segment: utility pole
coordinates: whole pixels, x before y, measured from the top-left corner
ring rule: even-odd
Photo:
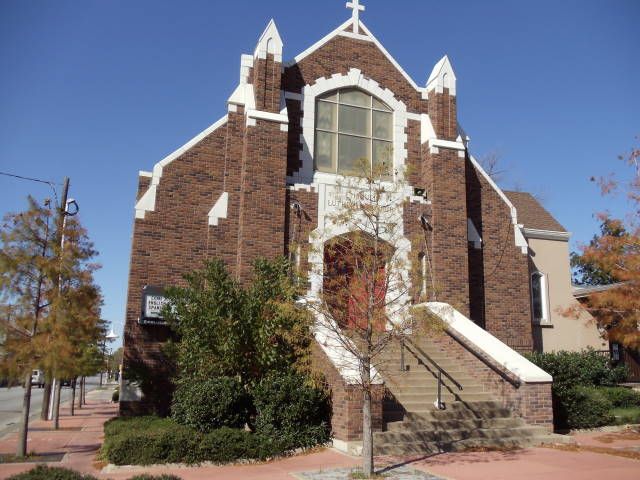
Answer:
[[[62,262],[62,250],[64,246],[64,229],[66,225],[67,205],[69,186],[70,181],[68,177],[64,177],[61,201],[56,222],[57,227],[55,240],[57,245],[60,245],[59,261]],[[48,412],[49,410],[48,418],[51,419],[55,417],[56,423],[53,428],[58,429],[57,420],[57,416],[54,411],[59,404],[60,394],[61,388],[60,379],[57,379],[54,373],[50,396],[48,398]],[[58,278],[58,289],[60,295],[62,286],[62,279],[60,275]]]

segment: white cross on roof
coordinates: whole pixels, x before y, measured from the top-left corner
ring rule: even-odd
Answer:
[[[355,34],[359,33],[359,15],[360,11],[365,11],[365,6],[360,4],[360,0],[353,0],[346,3],[346,8],[352,8],[353,31]]]

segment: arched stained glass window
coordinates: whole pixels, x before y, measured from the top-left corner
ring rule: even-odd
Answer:
[[[316,99],[315,150],[315,169],[322,172],[335,173],[345,175],[363,176],[373,172],[377,177],[390,178],[392,173],[393,145],[393,111],[388,105],[364,91],[352,88],[331,91]]]

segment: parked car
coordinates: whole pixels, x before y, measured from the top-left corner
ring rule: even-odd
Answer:
[[[38,386],[39,388],[43,388],[44,386],[45,381],[44,372],[41,370],[34,370],[32,371],[31,380],[31,384],[34,385]]]

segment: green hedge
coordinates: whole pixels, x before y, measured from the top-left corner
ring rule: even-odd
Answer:
[[[11,476],[6,480],[99,480],[94,476],[80,473],[69,469],[58,467],[52,467],[40,465],[26,472]],[[162,475],[156,476],[144,474],[132,477],[128,480],[180,480],[180,477],[173,475]]]
[[[615,421],[615,417],[611,413],[613,406],[601,389],[594,387],[575,387],[566,391],[559,407],[560,416],[559,421],[563,423],[563,427],[574,428],[593,428],[611,424]]]
[[[553,388],[556,393],[579,386],[613,386],[625,380],[628,374],[626,366],[612,366],[609,359],[590,349],[580,352],[570,352],[564,351],[549,353],[534,353],[527,355],[530,360],[552,376],[554,381]]]
[[[601,387],[600,390],[611,403],[614,408],[624,408],[640,406],[640,392],[624,387]]]
[[[111,463],[118,465],[143,465],[169,463],[187,463],[191,464],[209,461],[216,463],[227,463],[243,459],[255,459],[262,460],[283,454],[291,448],[287,443],[243,430],[224,427],[204,433],[177,423],[173,419],[152,417],[115,418],[105,424],[105,438],[102,448],[102,457]]]
[[[599,354],[592,349],[580,352],[571,352],[535,353],[527,355],[528,359],[553,376],[553,385],[554,425],[560,429],[591,428],[613,423],[614,418],[610,410],[620,402],[631,401],[629,396],[614,385],[626,379],[628,372],[625,366],[614,367],[608,358]]]
[[[283,375],[270,375],[262,379],[252,392],[256,413],[256,432],[266,438],[275,439],[283,443],[290,449],[302,447],[306,448],[327,442],[330,435],[330,397],[326,391],[307,384],[303,376],[296,374]]]
[[[229,377],[215,377],[201,380],[189,378],[184,379],[177,384],[172,403],[172,417],[179,423],[205,433],[224,426],[235,428],[242,428],[247,422],[251,403],[250,399],[243,386],[237,379]]]

